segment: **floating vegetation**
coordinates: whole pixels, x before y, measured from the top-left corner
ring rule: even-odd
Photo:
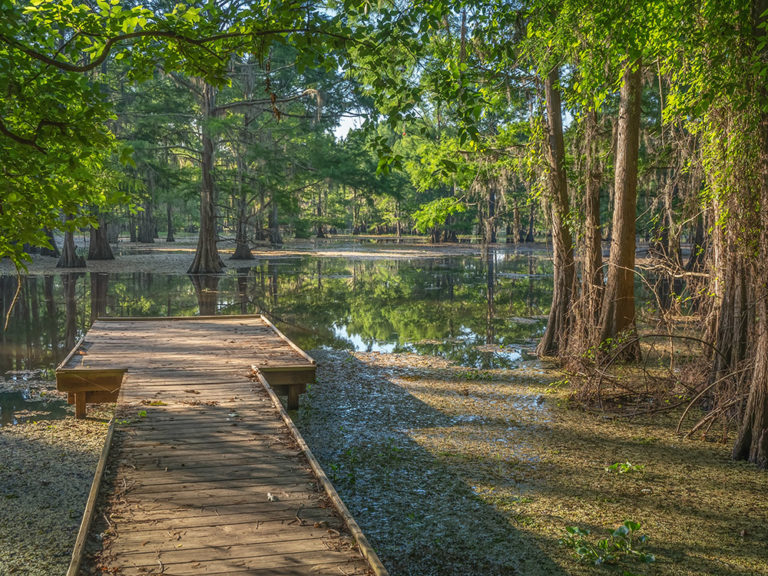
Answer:
[[[14,426],[4,426],[0,432],[0,573],[30,576],[46,576],[64,574],[68,566],[95,469],[108,427],[110,413],[102,408],[93,408],[85,420],[73,419],[28,421]]]
[[[317,350],[318,378],[298,415],[300,429],[392,575],[497,574],[553,575],[611,573],[687,575],[712,574],[768,574],[768,501],[768,477],[747,464],[731,462],[726,446],[709,442],[683,440],[675,433],[676,417],[667,413],[632,421],[614,420],[567,408],[569,387],[547,387],[557,372],[538,362],[527,362],[512,370],[479,370],[454,365],[444,358],[411,354],[348,353]],[[557,546],[565,531],[578,546]],[[639,524],[652,539],[641,538]]]

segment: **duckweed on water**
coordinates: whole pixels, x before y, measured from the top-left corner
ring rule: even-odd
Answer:
[[[28,576],[46,576],[64,574],[67,570],[95,469],[105,438],[111,412],[101,407],[89,409],[89,419],[77,420],[72,417],[73,410],[68,408],[68,417],[61,420],[28,421],[14,426],[5,426],[0,431],[0,574],[16,574]]]
[[[330,475],[343,498],[393,575],[466,574],[619,574],[623,568],[580,563],[560,542],[567,527],[576,527],[584,534],[608,534],[628,520],[640,524],[648,538],[642,553],[652,554],[656,562],[629,566],[632,574],[768,574],[768,500],[768,475],[729,459],[727,445],[683,440],[674,434],[674,416],[660,416],[644,422],[611,421],[565,408],[567,392],[546,387],[553,378],[545,366],[483,371],[488,377],[466,379],[465,370],[434,356],[312,351],[319,363],[318,380],[298,418],[302,432]]]

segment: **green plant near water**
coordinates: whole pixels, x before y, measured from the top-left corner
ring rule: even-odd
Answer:
[[[488,372],[475,369],[470,369],[465,371],[459,372],[457,377],[459,380],[474,381],[487,381],[493,379],[493,375]]]
[[[561,379],[553,381],[548,384],[548,388],[547,393],[553,393],[563,388],[568,388],[571,384],[571,380],[567,376]]]
[[[594,542],[589,539],[590,531],[573,526],[566,528],[567,535],[560,539],[560,544],[573,550],[575,556],[580,562],[593,564],[597,566],[605,564],[617,564],[624,561],[642,562],[648,564],[655,562],[655,556],[644,549],[648,539],[646,535],[638,532],[641,527],[639,522],[628,520],[613,531],[609,537]]]
[[[645,465],[635,465],[628,461],[624,462],[617,462],[605,468],[606,472],[614,473],[623,474],[634,472],[644,472]]]

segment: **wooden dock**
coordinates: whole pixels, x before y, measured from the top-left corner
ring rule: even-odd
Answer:
[[[101,504],[90,532],[87,563],[92,572],[127,576],[222,574],[234,575],[387,574],[296,430],[267,382],[298,391],[314,372],[314,362],[261,317],[222,317],[175,319],[106,319],[97,321],[72,355],[60,366],[63,382],[81,381],[101,370],[125,369],[117,407],[108,478],[101,491]],[[85,518],[68,576],[78,575],[90,518]],[[93,489],[86,516],[94,511]]]

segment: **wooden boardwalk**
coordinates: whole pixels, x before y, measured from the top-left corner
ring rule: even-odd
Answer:
[[[102,509],[98,510],[89,545],[89,571],[124,576],[222,574],[234,575],[387,574],[343,506],[339,513],[336,492],[328,493],[312,471],[313,459],[302,450],[303,444],[270,389],[253,377],[251,365],[266,366],[279,375],[279,368],[306,365],[311,361],[260,317],[217,317],[209,318],[96,321],[77,352],[61,368],[67,371],[127,368],[118,403],[108,482],[102,490]]]

